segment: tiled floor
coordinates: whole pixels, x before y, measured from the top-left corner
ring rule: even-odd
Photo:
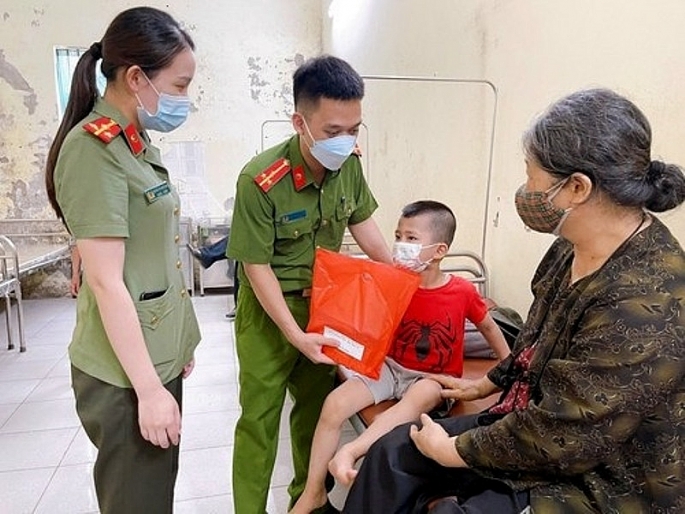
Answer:
[[[97,513],[98,509],[91,477],[95,451],[79,424],[70,387],[69,366],[66,350],[75,319],[75,301],[66,298],[24,301],[27,353],[6,350],[4,314],[0,323],[0,485],[0,514],[48,513],[53,514]],[[183,429],[179,477],[177,482],[175,512],[179,514],[233,513],[230,482],[233,433],[239,410],[237,398],[236,363],[232,323],[225,319],[227,303],[225,294],[193,298],[204,339],[198,348],[196,369],[185,383]],[[288,499],[286,488],[291,476],[287,423],[281,423],[279,451],[268,502],[268,511],[272,514],[286,513]],[[336,487],[331,496],[333,503],[341,507],[346,491]],[[355,432],[349,425],[343,433],[343,441],[353,437]]]

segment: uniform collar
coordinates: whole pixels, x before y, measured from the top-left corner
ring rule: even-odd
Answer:
[[[117,108],[105,101],[103,97],[98,96],[94,106],[93,111],[101,115],[109,118],[115,121],[123,130],[132,122],[125,117]]]
[[[146,132],[142,132],[141,138],[145,143],[145,149],[143,153],[144,159],[147,162],[157,167],[166,169],[166,168],[162,161],[161,154],[160,150],[156,147],[151,144],[150,143],[149,137]]]
[[[93,111],[102,116],[108,117],[118,123],[123,130],[132,123],[115,107],[110,104],[102,97],[98,95],[94,106]],[[149,163],[162,168],[164,167],[159,150],[151,144],[150,138],[146,131],[139,132],[140,138],[144,144],[143,159]]]
[[[313,174],[307,165],[300,149],[300,135],[296,134],[290,139],[289,158],[292,170],[295,172],[299,169],[303,170],[305,178],[305,184],[301,189],[315,183],[315,180]],[[340,173],[340,170],[326,170],[326,176],[335,176]]]

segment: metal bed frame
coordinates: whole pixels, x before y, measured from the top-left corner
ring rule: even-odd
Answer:
[[[8,350],[14,350],[12,312],[12,295],[16,300],[17,306],[18,328],[18,332],[20,348],[20,352],[25,352],[26,348],[24,331],[21,286],[19,276],[20,271],[18,254],[16,247],[10,239],[4,235],[0,235],[0,295],[5,298],[7,338],[8,338]]]
[[[0,235],[0,294],[5,300],[6,327],[9,351],[15,348],[14,336],[18,335],[20,352],[26,352],[26,342],[24,326],[23,297],[21,285],[21,279],[61,260],[69,258],[69,246],[64,235],[48,232],[24,232]],[[13,312],[13,303],[16,303],[17,319],[17,332],[14,331]],[[53,242],[42,242],[46,238],[52,240],[55,235],[60,236]]]

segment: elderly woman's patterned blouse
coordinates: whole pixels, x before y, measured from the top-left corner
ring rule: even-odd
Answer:
[[[535,274],[531,287],[535,297],[526,323],[516,343],[515,354],[537,342],[529,372],[532,396],[527,408],[510,413],[489,426],[480,427],[458,436],[455,445],[466,462],[484,475],[505,480],[518,490],[530,489],[532,510],[542,513],[685,513],[685,256],[678,242],[661,222],[654,218],[651,225],[622,245],[598,271],[570,285],[572,246],[559,238],[548,251]],[[506,391],[516,379],[511,355],[489,374],[490,379]]]

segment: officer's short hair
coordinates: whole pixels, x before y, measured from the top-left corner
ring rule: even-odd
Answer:
[[[308,60],[297,69],[293,76],[293,89],[295,109],[299,110],[309,108],[316,108],[321,97],[337,100],[361,100],[364,95],[364,84],[361,77],[345,60],[329,55],[323,55]]]
[[[401,216],[404,218],[411,218],[419,215],[426,214],[430,216],[433,243],[437,243],[441,242],[446,243],[448,247],[452,244],[456,230],[456,218],[452,210],[444,204],[436,201],[428,200],[422,200],[408,204],[402,209]]]

